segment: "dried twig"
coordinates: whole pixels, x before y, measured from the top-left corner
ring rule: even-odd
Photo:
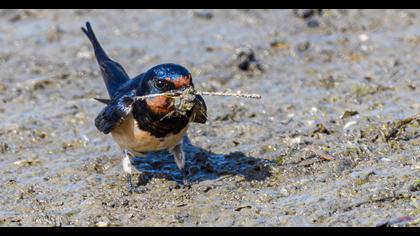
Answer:
[[[196,107],[196,95],[222,96],[230,96],[248,98],[259,99],[262,97],[257,94],[243,94],[239,91],[235,93],[211,92],[201,91],[197,91],[190,87],[186,89],[180,90],[174,90],[162,93],[145,95],[143,96],[135,96],[134,101],[144,100],[150,98],[161,96],[165,96],[171,98],[171,102],[170,107],[174,107],[175,109],[165,115],[162,119],[176,115],[177,116],[179,115],[186,116],[187,112]],[[100,102],[108,105],[110,103],[110,99],[94,98]],[[199,110],[202,116],[206,116],[206,111]],[[198,106],[199,109],[202,109],[202,106]]]
[[[257,94],[243,94],[240,92],[239,91],[235,93],[231,93],[215,92],[210,92],[198,91],[195,93],[201,95],[218,96],[226,96],[241,97],[246,98],[261,99],[261,95]]]
[[[309,146],[308,145],[307,150],[312,152],[316,155],[320,157],[321,159],[329,161],[336,159],[332,156],[323,151],[318,149],[313,146]]]
[[[151,98],[161,96],[167,96],[171,97],[174,96],[179,95],[179,94],[171,92],[167,92],[165,93],[153,94],[140,96],[136,96],[135,99],[136,100],[144,100],[148,98]]]
[[[397,217],[390,220],[385,221],[380,223],[375,226],[378,227],[389,227],[396,224],[408,223],[409,222],[414,220],[416,219],[410,216],[400,216],[402,217]]]
[[[395,137],[400,129],[413,121],[418,120],[420,120],[420,113],[416,114],[416,115],[403,119],[392,122],[388,127],[384,127],[384,130],[379,129],[379,130],[382,135],[383,139],[387,142],[391,139]]]
[[[247,98],[260,99],[262,95],[256,94],[243,94],[239,91],[235,93],[223,92],[215,92],[197,91],[190,89],[191,90],[187,90],[189,94],[201,95],[216,96],[227,96],[240,97]],[[136,96],[135,100],[142,100],[159,96],[166,96],[170,97],[183,95],[185,90],[183,91],[171,91],[163,93],[146,95],[142,96]]]

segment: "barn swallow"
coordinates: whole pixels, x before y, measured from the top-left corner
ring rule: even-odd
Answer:
[[[97,99],[106,104],[95,120],[95,125],[98,130],[105,134],[111,133],[112,137],[121,148],[124,154],[123,161],[123,169],[127,178],[129,192],[139,192],[141,187],[134,187],[131,180],[133,164],[132,157],[144,156],[147,152],[166,150],[173,155],[177,166],[182,173],[184,185],[189,185],[187,173],[185,166],[185,154],[182,147],[182,137],[186,132],[191,122],[205,123],[207,119],[207,109],[204,99],[197,94],[193,100],[193,106],[182,115],[176,116],[167,116],[175,110],[170,97],[162,95],[142,100],[134,99],[139,96],[162,93],[169,91],[176,91],[194,87],[191,74],[187,69],[180,65],[170,63],[157,65],[131,79],[121,65],[110,58],[108,56],[99,43],[89,22],[86,22],[86,28],[81,28],[91,42],[105,84],[109,95],[109,99]]]

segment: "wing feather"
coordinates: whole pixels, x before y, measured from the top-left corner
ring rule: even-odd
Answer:
[[[130,93],[131,94],[121,96],[111,100],[109,104],[101,111],[95,119],[95,125],[97,129],[105,134],[110,133],[114,128],[119,126],[128,116],[132,112],[133,108],[134,98],[134,92]]]
[[[193,122],[205,124],[207,120],[207,108],[204,100],[201,95],[196,95],[196,104],[193,109],[194,109],[194,117]]]

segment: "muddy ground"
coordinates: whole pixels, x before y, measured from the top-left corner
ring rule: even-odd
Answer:
[[[398,122],[419,112],[420,82],[420,10],[348,10],[300,11],[296,13],[291,10],[1,10],[0,15],[0,183],[0,226],[372,226],[403,216],[409,217],[389,223],[398,226],[420,226],[420,143],[419,122],[415,119]],[[163,151],[135,159],[137,168],[144,173],[137,179],[148,191],[129,195],[122,169],[122,153],[111,137],[97,131],[92,121],[103,106],[91,98],[107,96],[90,44],[80,28],[88,19],[91,23],[100,41],[112,57],[124,66],[130,76],[134,76],[159,63],[173,62],[186,66],[192,73],[195,86],[202,91],[242,91],[262,94],[263,98],[258,100],[221,97],[205,97],[208,107],[208,121],[206,125],[194,124],[189,130],[185,148],[192,185],[190,189],[179,188],[181,177],[171,156]]]

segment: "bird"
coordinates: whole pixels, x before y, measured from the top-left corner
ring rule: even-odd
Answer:
[[[96,128],[104,134],[110,134],[121,149],[123,154],[122,162],[123,170],[126,176],[129,192],[141,192],[145,190],[138,186],[133,186],[132,177],[134,166],[133,157],[143,157],[150,152],[165,150],[172,154],[183,179],[183,186],[190,186],[187,170],[185,166],[185,154],[183,150],[183,138],[191,122],[205,124],[207,120],[207,107],[203,98],[199,95],[195,95],[190,109],[186,111],[181,115],[172,115],[175,109],[172,102],[173,98],[163,95],[159,95],[144,99],[136,99],[137,96],[159,94],[171,91],[180,91],[190,88],[194,89],[191,73],[183,66],[173,63],[166,63],[157,65],[136,76],[131,78],[120,64],[109,57],[98,41],[89,21],[81,28],[91,43],[110,99],[96,99],[106,105],[99,113],[94,121]]]

